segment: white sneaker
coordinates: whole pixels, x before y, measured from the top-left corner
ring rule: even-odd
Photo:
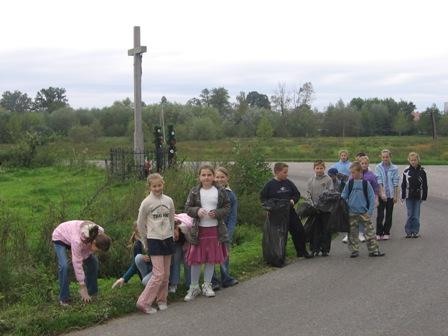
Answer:
[[[365,237],[363,233],[359,233],[359,241],[361,242],[365,242],[366,241]]]
[[[192,300],[197,296],[201,294],[201,291],[198,285],[198,287],[191,287],[191,285],[187,293],[188,294],[184,297],[184,301],[186,301],[187,302]]]
[[[215,292],[213,291],[211,283],[204,283],[202,286],[202,294],[207,297],[215,297]]]
[[[158,307],[160,311],[168,310],[167,309],[168,307],[166,303],[158,303]]]
[[[156,309],[152,307],[142,306],[138,304],[137,303],[137,308],[142,312],[146,314],[153,314],[157,313],[157,310]]]
[[[346,243],[348,243],[348,235],[344,235],[346,236],[342,239],[342,243],[348,244]]]
[[[176,293],[177,289],[177,285],[170,285],[168,291],[170,293]]]

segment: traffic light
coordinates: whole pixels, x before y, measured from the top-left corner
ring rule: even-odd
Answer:
[[[164,162],[163,153],[163,135],[162,130],[160,126],[155,126],[154,129],[154,140],[155,148],[156,168],[157,172],[161,172],[163,169]]]
[[[168,129],[168,137],[167,141],[168,145],[168,166],[171,167],[175,162],[176,153],[176,149],[175,144],[176,146],[176,140],[174,126],[169,124]]]

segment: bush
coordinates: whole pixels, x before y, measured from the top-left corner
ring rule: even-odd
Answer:
[[[95,130],[90,126],[75,126],[69,130],[68,135],[73,142],[76,143],[86,143],[91,142],[96,139],[96,137]]]

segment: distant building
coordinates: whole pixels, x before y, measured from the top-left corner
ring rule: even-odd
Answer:
[[[413,120],[414,122],[418,122],[420,118],[420,112],[414,111],[416,112],[412,112],[411,115],[413,116]]]

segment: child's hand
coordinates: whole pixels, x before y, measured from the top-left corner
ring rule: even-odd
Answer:
[[[385,193],[383,193],[381,194],[381,198],[385,203],[387,201],[387,197],[386,197]]]
[[[363,214],[361,214],[361,217],[365,220],[369,220],[370,218],[369,214],[367,212]]]
[[[177,226],[174,230],[174,235],[173,237],[174,241],[180,240],[179,239],[179,229]]]
[[[198,216],[201,218],[203,218],[207,216],[208,214],[208,213],[205,209],[201,208],[198,211]]]
[[[146,255],[143,255],[143,258],[144,262],[149,262],[151,260],[150,256]]]
[[[295,203],[293,199],[291,199],[290,202],[293,207]]]
[[[393,201],[395,205],[398,201],[398,198],[396,197],[394,197]]]
[[[212,218],[216,218],[217,215],[216,210],[212,210],[208,212],[208,215]]]
[[[125,282],[124,278],[119,278],[119,279],[115,281],[116,282],[112,285],[112,289],[117,288],[115,287],[121,288],[125,283]]]
[[[81,297],[83,302],[87,303],[91,302],[91,296],[89,295],[85,284],[81,284],[80,286],[79,293]]]

